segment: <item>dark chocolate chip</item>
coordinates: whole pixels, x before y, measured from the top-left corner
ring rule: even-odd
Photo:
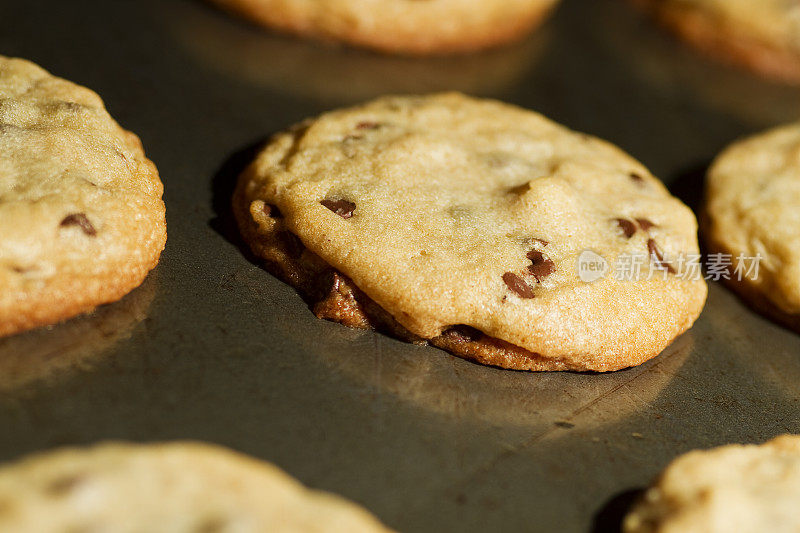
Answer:
[[[85,234],[90,236],[94,236],[97,234],[96,230],[84,213],[75,213],[67,216],[61,221],[60,225],[61,227],[76,226],[80,227]]]
[[[474,342],[480,340],[485,335],[480,330],[466,325],[458,325],[452,327],[447,330],[448,334],[456,337],[460,340],[467,342]]]
[[[641,228],[642,230],[647,231],[653,227],[657,225],[656,224],[647,219],[643,218],[636,218],[635,220]]]
[[[659,248],[654,239],[650,238],[647,242],[648,250],[653,260],[657,267],[666,269],[670,273],[674,274],[675,272],[674,268],[667,262],[665,262],[663,255]]]
[[[320,203],[327,208],[344,219],[348,219],[352,217],[353,213],[356,208],[356,204],[353,203],[346,200],[326,200],[321,201]]]
[[[555,271],[555,265],[552,260],[541,252],[535,250],[528,252],[527,257],[533,263],[528,267],[528,271],[536,278],[537,282],[541,282],[541,279],[551,274]]]
[[[524,280],[514,273],[507,272],[501,277],[509,289],[522,298],[527,299],[535,298],[535,294],[533,290]]]
[[[626,238],[631,238],[636,232],[636,227],[632,221],[622,218],[617,218],[615,220]]]

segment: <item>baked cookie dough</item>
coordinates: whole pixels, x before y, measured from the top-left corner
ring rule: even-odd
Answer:
[[[800,198],[800,123],[794,123],[746,139],[735,143],[718,156],[709,171],[707,183],[707,201],[704,222],[704,234],[712,251],[724,255],[729,271],[726,275],[728,284],[757,309],[784,324],[800,332]]]
[[[266,531],[299,533],[324,532],[384,532],[389,531],[365,510],[337,496],[307,489],[275,466],[216,446],[189,442],[147,445],[109,443],[87,448],[69,448],[34,455],[0,469],[0,533],[39,532],[62,533],[82,531],[113,531],[117,533],[159,532],[170,533],[257,533]]]
[[[785,435],[761,445],[730,445],[703,451],[693,451],[678,458],[667,467],[653,487],[647,490],[625,519],[622,528],[627,533],[724,533],[795,532],[800,530],[800,508],[797,504],[800,493],[800,437]]]
[[[232,204],[244,238],[272,272],[299,289],[312,304],[315,315],[354,327],[383,329],[412,342],[428,342],[475,362],[522,370],[614,370],[639,364],[661,352],[673,339],[691,326],[703,307],[707,290],[704,280],[683,270],[677,259],[697,253],[696,220],[693,214],[636,160],[606,142],[567,129],[535,113],[498,102],[449,93],[422,97],[386,97],[357,107],[328,113],[275,136],[241,177]],[[609,272],[590,282],[578,276],[578,263],[588,257],[612,265],[628,257],[639,259],[642,272],[626,277]]]
[[[264,26],[303,36],[346,43],[392,53],[415,54],[428,54],[469,51],[499,45],[519,38],[529,32],[549,13],[558,0],[330,0],[322,2],[310,0],[211,0],[216,4]]]
[[[139,285],[157,262],[166,240],[165,209],[161,197],[163,188],[154,164],[145,157],[138,137],[120,127],[106,112],[102,101],[93,91],[53,76],[27,60],[0,57],[0,336],[52,323],[92,310],[95,306],[117,300]]]
[[[773,78],[800,84],[800,4],[792,0],[633,0],[679,36],[706,53],[727,61],[739,64]]]

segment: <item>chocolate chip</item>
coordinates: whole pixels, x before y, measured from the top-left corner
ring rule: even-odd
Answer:
[[[533,238],[532,240],[537,242],[541,244],[542,246],[546,247],[549,243],[549,242],[543,239],[537,238]]]
[[[641,218],[636,218],[635,220],[641,228],[642,230],[647,231],[653,227],[657,225],[656,224],[647,219]]]
[[[353,203],[346,200],[326,200],[321,201],[320,203],[327,208],[344,219],[348,219],[352,217],[353,213],[356,208],[356,204]]]
[[[661,268],[665,268],[668,272],[674,274],[675,272],[674,268],[667,262],[665,262],[664,258],[662,253],[658,247],[654,239],[650,238],[647,242],[648,250],[653,260],[657,267]]]
[[[456,337],[460,340],[467,342],[474,342],[480,340],[485,335],[480,330],[466,325],[457,325],[447,329],[447,334]]]
[[[275,205],[269,204],[264,204],[263,210],[265,214],[269,217],[278,219],[283,217],[282,212]]]
[[[622,218],[617,218],[615,220],[619,226],[623,233],[626,238],[632,237],[636,232],[636,227],[632,221]]]
[[[67,216],[61,221],[60,225],[61,227],[76,226],[80,227],[87,236],[96,236],[96,230],[84,213],[75,213]]]
[[[509,289],[522,298],[527,299],[535,298],[535,294],[533,290],[524,280],[514,273],[507,272],[501,277]]]
[[[381,125],[377,123],[372,121],[362,121],[357,124],[356,128],[360,130],[369,130],[378,129]]]
[[[528,267],[528,271],[535,276],[537,282],[541,282],[541,279],[551,274],[555,271],[555,265],[552,260],[541,252],[535,250],[528,252],[527,257],[533,263]]]
[[[644,178],[639,174],[635,172],[631,172],[630,171],[629,176],[634,182],[640,183],[644,183]]]

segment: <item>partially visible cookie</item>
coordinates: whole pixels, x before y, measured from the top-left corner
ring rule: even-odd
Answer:
[[[800,4],[792,0],[632,0],[649,12],[672,31],[704,52],[724,60],[742,65],[773,78],[800,84]]]
[[[127,533],[259,533],[268,531],[300,533],[329,532],[385,532],[389,531],[364,509],[338,496],[308,489],[275,466],[217,446],[190,442],[147,445],[110,443],[87,448],[68,448],[38,454],[0,468],[0,533],[39,532],[64,533],[81,531]]]
[[[166,240],[165,209],[161,197],[163,188],[154,164],[145,157],[138,137],[122,128],[110,117],[98,95],[88,89],[53,76],[27,60],[0,57],[0,337],[62,320],[119,299],[139,285],[157,262]]]
[[[431,343],[475,362],[522,370],[614,370],[636,365],[657,355],[698,317],[706,297],[705,281],[681,268],[679,260],[697,252],[696,217],[638,162],[609,143],[566,129],[537,114],[512,106],[451,93],[421,97],[387,97],[360,106],[326,114],[274,137],[241,178],[232,204],[242,232],[253,250],[273,272],[300,290],[312,304],[315,315],[355,327],[384,329],[412,342]],[[578,266],[588,256],[594,268],[636,259],[641,270],[626,277],[603,271],[591,282],[579,277]]]
[[[304,0],[211,0],[218,5],[267,27],[307,37],[336,41],[386,52],[410,54],[429,54],[467,51],[495,46],[520,38],[538,24],[559,0],[327,0],[323,2]]]
[[[735,143],[718,156],[708,173],[704,233],[710,248],[728,263],[727,276],[730,285],[759,310],[791,328],[800,331],[800,209],[800,122],[766,132]]]
[[[647,490],[625,519],[622,528],[627,533],[724,533],[797,532],[800,528],[800,436],[783,435],[761,445],[730,445],[703,451],[693,451],[678,458],[667,467],[653,487]]]

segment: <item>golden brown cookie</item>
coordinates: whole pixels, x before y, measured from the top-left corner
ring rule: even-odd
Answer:
[[[106,112],[102,101],[93,91],[56,77],[26,60],[0,57],[0,337],[62,320],[119,299],[139,285],[158,261],[166,239],[165,210],[161,197],[163,188],[154,164],[145,157],[138,137],[120,127]]]
[[[647,490],[625,519],[623,525],[624,533],[724,533],[795,532],[800,530],[800,508],[797,504],[800,493],[800,437],[793,435],[783,435],[761,445],[730,445],[702,451],[693,451],[678,458],[667,467],[653,486]]]
[[[420,97],[388,97],[309,120],[273,138],[241,178],[232,203],[244,238],[272,271],[304,293],[318,316],[355,327],[383,329],[412,342],[430,343],[477,362],[521,370],[614,370],[636,365],[657,355],[698,317],[707,295],[705,281],[683,269],[680,259],[697,253],[696,217],[638,162],[609,143],[563,128],[538,114],[507,105],[452,93]],[[610,271],[628,261],[639,264],[639,272]]]
[[[87,448],[68,448],[34,455],[0,469],[0,533],[40,532],[59,533],[112,531],[116,533],[260,533],[385,532],[389,531],[365,510],[337,496],[307,489],[275,466],[213,445],[189,442],[148,445],[109,443]]]
[[[741,65],[770,77],[800,85],[800,4],[792,0],[633,0],[680,37],[704,52],[723,60]]]
[[[727,267],[720,280],[725,281],[758,310],[785,325],[800,332],[800,234],[797,229],[800,220],[800,122],[770,130],[735,143],[718,156],[708,173],[707,198],[704,221],[704,234],[719,263]]]
[[[409,54],[428,54],[469,51],[494,46],[520,38],[538,24],[559,0],[327,0],[323,2],[308,0],[211,0],[216,4],[229,11],[237,13],[263,26],[307,37],[341,42],[387,52]]]

